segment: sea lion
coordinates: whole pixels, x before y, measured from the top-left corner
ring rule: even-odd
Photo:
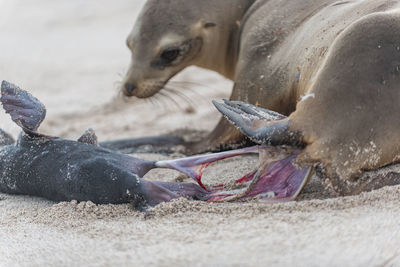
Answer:
[[[182,196],[199,200],[216,201],[238,199],[259,196],[275,190],[273,196],[268,195],[269,199],[280,200],[294,199],[300,191],[310,174],[310,169],[297,170],[290,161],[286,160],[281,161],[277,160],[271,161],[265,157],[270,148],[254,147],[208,155],[197,156],[181,159],[162,161],[146,161],[123,154],[114,152],[97,145],[97,137],[92,129],[88,130],[76,141],[49,136],[42,134],[37,131],[46,114],[45,106],[37,99],[27,92],[12,84],[3,81],[1,85],[1,96],[0,100],[6,112],[10,114],[13,121],[24,130],[16,143],[8,134],[0,129],[0,192],[12,194],[24,194],[42,197],[55,201],[91,201],[97,204],[107,204],[132,203],[134,207],[140,210],[145,210],[148,205],[153,206],[161,202],[168,201]],[[216,187],[207,187],[201,183],[202,170],[211,163],[219,160],[244,154],[261,152],[259,170],[253,172],[235,182],[243,187],[242,192],[227,191],[223,185]],[[140,178],[153,168],[169,168],[182,172],[197,181],[199,185],[192,183],[181,183],[152,181]],[[283,180],[290,181],[291,186],[282,188],[279,184]],[[266,177],[272,176],[272,180],[266,181]]]
[[[147,81],[156,81],[162,85],[178,71],[189,65],[196,65],[217,71],[236,82],[230,100],[239,100],[277,112],[288,117],[282,126],[298,137],[305,148],[296,160],[300,163],[320,162],[324,165],[328,176],[336,177],[332,187],[341,187],[340,191],[351,193],[357,189],[346,184],[360,176],[363,171],[376,169],[400,161],[400,89],[400,37],[396,34],[400,29],[400,2],[392,0],[337,1],[331,0],[269,0],[249,1],[245,0],[213,1],[160,1],[148,0],[128,40],[129,47],[132,51],[132,64],[124,83],[124,94],[140,97],[147,97],[159,91],[163,86],[153,86]],[[226,121],[221,121],[206,140],[188,148],[196,150],[240,140],[240,136],[228,126]],[[202,48],[183,49],[179,46],[188,40],[201,40]],[[126,84],[136,84],[134,90],[128,90]],[[161,62],[155,69],[154,61]],[[275,137],[282,142],[286,137]],[[214,27],[205,27],[212,21]],[[161,60],[167,54],[169,59]],[[182,54],[176,51],[189,51]]]
[[[287,115],[295,112],[301,127],[325,127],[326,121],[335,122],[336,131],[324,131],[325,141],[321,141],[318,147],[315,142],[312,154],[325,150],[325,158],[337,157],[341,149],[337,144],[363,150],[370,147],[367,141],[369,135],[384,135],[386,124],[369,126],[375,132],[361,131],[362,123],[352,123],[374,112],[376,118],[383,123],[387,113],[393,113],[398,104],[397,94],[388,102],[383,101],[378,110],[372,111],[367,102],[376,100],[386,90],[393,92],[399,72],[398,55],[398,40],[394,34],[398,29],[398,1],[388,0],[339,1],[335,0],[217,0],[181,0],[167,1],[147,0],[126,42],[132,53],[132,61],[122,86],[124,95],[142,98],[154,95],[177,73],[189,65],[194,65],[213,70],[234,81],[231,100],[243,101]],[[189,153],[242,141],[244,137],[225,120],[221,120],[208,137],[196,144],[186,144]],[[390,162],[396,154],[397,145],[389,147],[382,161]],[[354,144],[348,134],[356,132],[362,136],[363,142]],[[388,139],[395,143],[397,131]],[[360,88],[365,88],[369,93],[363,94]],[[305,96],[310,96],[307,100],[299,102]],[[321,125],[316,126],[317,115]],[[367,113],[358,112],[369,108]],[[322,128],[312,132],[322,132]],[[315,105],[307,104],[315,101]],[[310,117],[305,114],[316,115]]]
[[[224,100],[224,103],[213,102],[221,113],[242,132],[256,143],[277,146],[289,144],[290,148],[283,151],[282,157],[296,155],[295,160],[298,166],[308,166],[317,165],[317,174],[322,178],[327,189],[340,195],[349,195],[380,188],[384,186],[400,184],[400,172],[398,168],[392,168],[396,163],[400,163],[400,156],[399,141],[400,131],[399,124],[391,125],[384,125],[389,140],[382,140],[379,134],[369,136],[368,140],[372,148],[361,150],[355,144],[363,142],[362,134],[354,133],[348,136],[353,141],[353,147],[348,147],[338,144],[341,154],[336,157],[328,158],[323,150],[314,152],[315,147],[320,145],[321,140],[327,142],[318,149],[329,149],[329,143],[336,140],[326,140],[324,135],[314,134],[311,139],[309,128],[298,128],[297,116],[286,117],[269,110],[241,102]],[[400,119],[400,111],[389,115],[388,121],[394,123]],[[365,120],[364,131],[369,131],[371,126],[379,125],[379,122],[369,123]],[[387,146],[382,145],[382,141],[392,143],[393,148],[389,150]],[[328,125],[329,130],[334,132],[336,128]],[[395,150],[392,158],[385,157]],[[397,91],[398,100],[400,100],[400,95]],[[319,126],[319,120],[314,122]],[[373,103],[372,110],[377,103]],[[370,171],[379,169],[384,171]],[[313,114],[307,114],[312,118]],[[367,119],[375,119],[373,116]],[[311,129],[320,129],[316,127]]]
[[[198,199],[203,198],[206,192],[200,187],[193,183],[173,183],[150,181],[140,178],[150,170],[156,167],[156,162],[146,161],[108,150],[97,146],[97,138],[92,130],[87,131],[78,141],[66,140],[61,138],[44,135],[36,131],[47,113],[43,104],[27,92],[10,83],[3,81],[1,85],[1,102],[6,112],[10,114],[13,121],[19,125],[23,130],[17,142],[13,141],[12,137],[0,130],[0,192],[14,194],[24,194],[42,197],[55,201],[91,201],[98,204],[109,203],[117,204],[131,202],[137,209],[144,209],[146,205],[153,205],[182,196]]]

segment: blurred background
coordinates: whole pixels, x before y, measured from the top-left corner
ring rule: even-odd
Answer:
[[[232,83],[214,73],[192,67],[177,76],[174,80],[191,82],[190,84],[177,89],[188,97],[171,96],[171,99],[158,97],[146,101],[134,99],[124,101],[119,95],[119,87],[130,61],[130,52],[125,45],[125,40],[133,26],[137,15],[145,1],[141,0],[34,0],[0,0],[0,79],[10,81],[29,91],[47,106],[47,117],[41,128],[43,132],[64,137],[75,138],[88,127],[95,128],[101,140],[166,133],[177,128],[194,128],[200,130],[211,129],[219,117],[210,103],[211,99],[228,97],[231,90]],[[15,135],[20,131],[3,112],[0,112],[0,127]]]

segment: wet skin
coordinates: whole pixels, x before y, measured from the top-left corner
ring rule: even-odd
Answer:
[[[90,201],[100,204],[110,203],[117,204],[130,202],[139,207],[147,205],[154,205],[181,196],[185,196],[197,199],[202,197],[206,192],[194,183],[170,183],[149,181],[139,178],[155,167],[154,162],[142,160],[122,154],[117,153],[92,145],[59,138],[46,139],[34,137],[22,134],[16,145],[3,146],[0,151],[0,191],[5,193],[33,195],[43,197],[55,201],[69,201],[73,200],[84,201]]]
[[[38,100],[28,93],[9,83],[3,81],[1,101],[5,110],[24,131],[14,145],[10,140],[10,136],[4,132],[0,132],[2,143],[0,149],[0,192],[15,194],[24,194],[42,197],[56,201],[68,201],[72,200],[85,201],[91,201],[98,204],[111,203],[115,204],[131,202],[136,207],[141,209],[147,205],[153,205],[182,196],[201,200],[207,192],[197,185],[192,183],[173,183],[150,181],[140,178],[155,166],[155,162],[142,160],[119,153],[91,144],[42,135],[36,131],[45,116],[45,108]],[[90,138],[79,138],[85,140]]]

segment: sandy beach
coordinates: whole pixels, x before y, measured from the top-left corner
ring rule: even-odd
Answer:
[[[261,203],[255,200],[231,203],[209,203],[180,199],[157,206],[146,216],[127,205],[95,205],[90,202],[72,202],[56,203],[35,197],[0,194],[0,266],[219,266],[400,266],[400,186],[384,188],[352,197],[334,197],[324,191],[317,177],[313,178],[297,201],[277,204]],[[44,133],[76,140],[87,128],[94,128],[101,141],[131,137],[156,135],[182,130],[206,131],[211,129],[220,119],[210,100],[229,97],[232,82],[212,72],[190,67],[173,79],[172,85],[184,95],[157,96],[151,100],[122,99],[119,94],[119,86],[129,64],[130,54],[124,43],[144,0],[35,0],[0,0],[0,79],[15,83],[28,90],[47,106],[47,116],[39,131]],[[211,166],[205,174],[204,181],[209,184],[238,178],[256,164],[256,156],[243,156],[238,158],[225,160]],[[174,171],[154,170],[144,178],[168,181],[175,181],[180,174]],[[4,112],[0,112],[0,127],[16,137],[19,130]],[[165,155],[137,154],[133,156],[149,159],[167,159]]]

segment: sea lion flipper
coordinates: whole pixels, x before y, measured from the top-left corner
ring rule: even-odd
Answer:
[[[235,102],[224,100],[224,103],[220,103],[213,101],[214,106],[223,114],[225,118],[238,128],[239,130],[253,141],[260,144],[277,145],[298,145],[302,144],[301,134],[290,130],[290,119],[287,117],[278,113],[251,105],[250,106],[241,102]]]
[[[3,81],[1,85],[1,96],[0,101],[5,109],[6,113],[9,113],[13,121],[19,126],[27,133],[37,135],[37,130],[41,123],[44,119],[46,115],[46,109],[44,105],[36,98],[26,91],[21,89],[17,86],[6,81]]]
[[[228,121],[234,125],[242,132],[247,136],[251,136],[255,134],[256,127],[252,123],[251,117],[244,115],[247,114],[243,112],[239,109],[230,105],[228,105],[216,102],[217,101],[212,101],[214,105],[217,109]]]
[[[92,128],[89,128],[89,129],[85,131],[83,135],[77,140],[79,142],[88,144],[96,146],[98,146],[98,139],[95,132]]]
[[[237,110],[242,113],[247,113],[247,114],[255,116],[262,120],[267,121],[277,120],[286,118],[287,117],[283,115],[277,112],[276,112],[266,109],[247,103],[239,101],[231,101],[224,99],[223,100],[226,105],[236,109]]]

